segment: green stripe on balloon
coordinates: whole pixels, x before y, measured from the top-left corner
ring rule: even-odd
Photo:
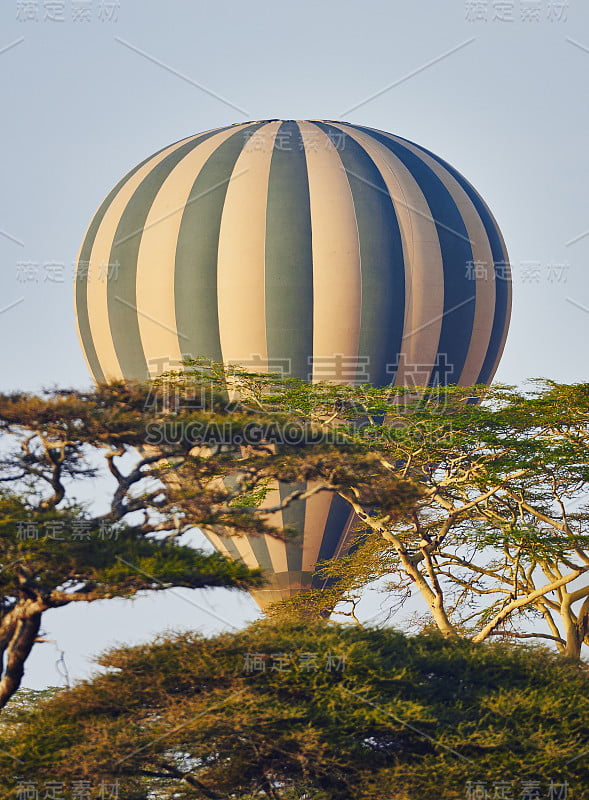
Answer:
[[[307,166],[300,131],[296,123],[289,121],[281,125],[276,135],[269,176],[266,224],[265,282],[267,344],[269,363],[289,360],[291,377],[307,379],[310,371],[309,361],[313,352],[313,278],[312,235]]]
[[[430,209],[439,242],[443,266],[444,292],[444,304],[438,350],[438,355],[444,357],[449,371],[444,375],[445,383],[455,384],[459,381],[467,356],[473,331],[476,296],[476,284],[468,277],[467,266],[473,263],[473,255],[467,230],[460,210],[451,194],[440,179],[426,162],[388,134],[371,129],[359,128],[373,136],[399,158],[411,173],[421,190]],[[430,379],[431,384],[439,378],[438,370],[434,370]]]
[[[303,545],[307,504],[306,500],[297,500],[286,506],[282,512],[284,528],[289,527],[296,531],[296,538],[290,538],[286,540],[286,554],[288,569],[292,571],[302,570]],[[294,483],[279,482],[280,501],[282,502],[295,491],[305,491],[307,487],[306,482]]]
[[[230,555],[233,560],[238,561],[243,561],[240,553],[237,547],[233,541],[231,536],[228,536],[217,532],[217,534],[220,540]]]
[[[348,522],[353,513],[350,506],[340,495],[334,494],[332,498],[328,516],[325,526],[318,556],[317,562],[328,560],[339,554],[339,550],[342,543],[342,538]]]
[[[248,537],[248,541],[251,547],[255,557],[260,567],[266,571],[271,573],[273,570],[273,566],[268,546],[265,535],[253,535]]]
[[[110,327],[114,347],[123,374],[141,380],[149,379],[149,371],[141,340],[138,316],[142,311],[137,306],[136,290],[138,253],[145,224],[152,205],[165,180],[180,161],[203,141],[212,136],[212,131],[180,147],[157,164],[142,181],[127,205],[118,224],[110,254],[109,263],[119,265],[118,280],[108,284],[108,306]]]

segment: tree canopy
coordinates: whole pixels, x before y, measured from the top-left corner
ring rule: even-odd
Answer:
[[[77,783],[116,785],[119,800],[202,798],[358,800],[418,800],[496,797],[588,798],[589,768],[583,754],[588,745],[589,707],[583,700],[589,688],[587,670],[540,647],[495,643],[482,646],[432,633],[408,637],[397,631],[343,626],[301,619],[259,622],[241,632],[207,639],[192,633],[179,634],[144,646],[119,648],[103,655],[98,662],[109,671],[20,713],[22,722],[4,736],[0,758],[0,784],[6,797],[28,785],[41,791],[49,778],[67,789]]]
[[[377,574],[392,574],[391,597],[398,603],[415,591],[422,596],[437,628],[445,635],[483,641],[490,636],[548,638],[567,656],[578,659],[589,636],[589,536],[588,523],[589,439],[589,384],[559,385],[549,381],[535,381],[527,391],[506,387],[372,387],[309,383],[247,373],[239,369],[195,362],[189,372],[166,375],[155,384],[166,413],[149,430],[166,443],[186,437],[194,447],[177,471],[178,481],[189,490],[188,505],[205,525],[213,507],[225,524],[246,532],[266,530],[270,509],[259,506],[269,479],[276,478],[294,486],[307,481],[307,490],[294,489],[281,506],[314,492],[337,492],[357,513],[360,542],[373,532],[382,546],[371,543],[371,559],[366,551],[328,566],[324,574],[339,582],[340,590],[355,590]],[[231,492],[224,486],[216,506],[209,494],[212,476],[234,476]],[[213,419],[205,394],[220,397],[228,385],[233,390]],[[314,594],[318,606],[328,607],[337,595]],[[308,607],[312,597],[300,597],[293,605]],[[540,620],[543,627],[529,631]]]
[[[328,613],[339,598],[355,599],[363,585],[376,576],[389,575],[390,607],[399,607],[412,592],[422,596],[434,625],[445,635],[483,641],[490,637],[544,637],[571,658],[579,658],[589,632],[589,535],[587,521],[589,386],[538,382],[527,392],[504,387],[357,387],[310,383],[254,374],[210,362],[197,362],[147,385],[111,384],[87,392],[55,391],[40,397],[23,394],[0,396],[0,429],[5,439],[0,460],[1,497],[0,647],[5,657],[0,686],[0,707],[20,684],[26,659],[39,634],[43,611],[73,602],[131,595],[140,590],[223,585],[244,588],[262,584],[263,576],[241,564],[179,545],[181,535],[195,527],[239,534],[287,537],[293,532],[272,527],[271,513],[313,493],[328,492],[339,494],[357,514],[357,548],[338,562],[322,566],[332,588],[294,600],[290,605],[308,613]],[[77,487],[97,479],[102,469],[110,477],[110,506],[96,514],[76,498]],[[273,479],[291,487],[274,508],[262,503]]]
[[[48,778],[72,786],[100,780],[128,800],[193,797],[284,798],[419,800],[441,794],[446,798],[508,796],[589,797],[585,761],[587,672],[581,657],[589,638],[588,438],[589,386],[535,382],[527,392],[507,387],[353,387],[285,380],[208,362],[196,362],[149,385],[112,384],[90,391],[0,396],[1,478],[5,488],[0,497],[0,645],[4,654],[0,704],[5,704],[18,687],[28,654],[38,638],[43,611],[63,605],[175,586],[258,587],[264,579],[259,572],[183,545],[183,534],[197,527],[234,535],[292,537],[292,530],[274,528],[271,514],[317,492],[338,494],[356,513],[356,542],[346,556],[318,566],[329,585],[275,607],[267,620],[239,633],[206,640],[192,632],[103,655],[100,662],[109,672],[41,702],[20,700],[2,723],[1,786],[26,798]],[[357,624],[354,606],[367,582],[386,577],[386,601],[395,613],[413,593],[425,603],[420,635],[409,637],[395,630],[331,625],[322,620],[335,606]],[[99,510],[81,502],[76,491],[104,473],[110,482],[109,504]],[[264,502],[271,480],[289,487],[273,508]],[[550,641],[560,653],[521,644],[521,638]]]
[[[144,438],[138,434],[137,420],[142,418],[147,390],[132,392],[118,388],[85,394],[57,392],[43,398],[24,395],[0,396],[0,431],[3,435],[0,474],[0,709],[20,686],[27,659],[35,643],[44,641],[40,634],[43,613],[72,603],[131,596],[143,590],[157,591],[173,587],[203,588],[217,586],[244,589],[262,584],[261,573],[217,554],[207,554],[181,542],[181,536],[193,526],[188,516],[180,521],[148,468],[158,459],[138,456],[134,449]],[[82,504],[75,494],[81,486],[90,492],[100,476],[98,454],[104,453],[113,483],[101,485],[111,504],[99,513]],[[123,466],[123,457],[131,452],[137,456]]]

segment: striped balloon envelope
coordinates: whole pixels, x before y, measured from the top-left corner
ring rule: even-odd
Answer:
[[[202,357],[307,380],[383,385],[486,384],[491,382],[504,346],[510,317],[511,289],[508,255],[499,229],[485,202],[461,173],[429,151],[394,134],[342,122],[269,120],[232,125],[192,136],[164,148],[135,167],[112,189],[92,219],[78,255],[75,293],[78,332],[89,369],[97,382],[115,379],[147,379],[179,365],[183,359]],[[312,586],[315,562],[345,553],[354,516],[341,498],[319,494],[284,509],[274,520],[276,526],[292,525],[299,533],[298,541],[285,543],[270,537],[234,537],[208,532],[219,551],[269,571],[269,588],[255,594],[262,605]],[[277,484],[266,500],[271,505],[293,488]]]

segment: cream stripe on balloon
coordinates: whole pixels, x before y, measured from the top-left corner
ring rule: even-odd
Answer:
[[[218,291],[218,310],[220,339],[223,362],[241,363],[249,371],[266,371],[268,366],[265,297],[265,261],[266,215],[269,176],[275,138],[280,122],[271,122],[256,131],[256,148],[244,147],[235,164],[233,174],[241,177],[229,184],[222,213],[219,238],[217,283]]]
[[[230,559],[230,560],[234,560],[232,555],[226,547],[223,542],[222,538],[215,533],[210,529],[202,530],[202,532],[209,541],[214,548],[222,555]]]
[[[115,349],[109,324],[108,301],[108,281],[99,279],[100,269],[109,264],[111,250],[119,222],[133,194],[147,175],[170,154],[190,141],[199,138],[195,136],[177,143],[157,154],[132,175],[120,190],[109,206],[98,229],[89,260],[87,288],[87,301],[90,332],[106,381],[124,378]]]
[[[239,553],[242,560],[248,568],[253,569],[259,568],[260,566],[248,538],[244,535],[235,534],[237,535],[232,536],[232,541]]]
[[[409,143],[401,140],[393,136],[389,136],[427,164],[443,183],[454,201],[466,227],[471,246],[474,264],[470,265],[472,289],[476,297],[472,332],[466,359],[457,385],[470,386],[476,382],[488,348],[493,322],[495,303],[495,282],[492,251],[482,220],[468,195],[456,179],[438,162],[426,153]],[[464,271],[460,276],[460,280],[469,280],[468,273],[469,265],[464,264]],[[482,275],[476,276],[477,270]]]
[[[97,383],[98,381],[87,354],[86,344],[84,340],[80,326],[79,317],[80,313],[79,308],[77,287],[74,285],[74,305],[76,329],[82,352],[85,361],[90,375],[91,375]],[[91,220],[87,228],[75,261],[76,267],[76,281],[81,280],[78,272],[80,263],[81,255],[90,229],[92,225],[93,220]],[[82,302],[86,304],[86,309],[88,316],[90,312],[87,301],[87,296]],[[85,289],[87,294],[88,285],[86,281]]]
[[[317,531],[324,531],[334,494],[330,492],[321,492],[307,498],[305,508],[305,517],[303,542],[302,571],[313,571],[315,565],[318,560],[322,539],[316,535]],[[313,483],[308,483],[308,489],[313,488]]]
[[[438,234],[429,206],[423,193],[410,172],[397,156],[369,135],[344,124],[335,125],[356,140],[372,159],[381,174],[393,202],[402,236],[405,261],[405,319],[401,349],[402,353],[395,380],[396,385],[426,384],[429,377],[427,373],[435,364],[441,329],[444,303],[444,286],[443,265]],[[425,367],[422,373],[416,373],[416,367]]]
[[[313,369],[313,380],[335,380],[339,383],[354,382],[354,380],[345,381],[338,373],[334,357],[339,355],[356,361],[358,354],[361,319],[361,267],[357,223],[351,190],[338,153],[332,141],[319,127],[308,122],[300,122],[299,126],[304,146],[307,165],[312,234],[313,280],[313,357],[324,362],[315,362]],[[329,375],[329,366],[333,362],[333,375]]]
[[[288,571],[288,564],[286,554],[286,546],[284,541],[268,535],[264,536],[274,572],[284,572]],[[272,481],[270,485],[269,490],[261,504],[261,508],[270,508],[279,505],[281,501],[278,481]],[[284,526],[283,514],[281,510],[266,517],[266,522],[280,531]]]
[[[144,354],[148,365],[167,359],[172,363],[178,363],[182,360],[181,339],[182,331],[176,331],[175,290],[174,281],[176,248],[184,211],[197,176],[212,153],[225,141],[245,125],[230,128],[208,138],[191,151],[177,164],[163,183],[150,208],[142,234],[137,261],[136,290],[139,330]]]

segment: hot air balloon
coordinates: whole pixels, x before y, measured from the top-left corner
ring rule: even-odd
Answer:
[[[232,125],[191,136],[162,149],[136,166],[112,189],[92,219],[78,255],[75,300],[78,332],[88,366],[96,382],[118,378],[146,380],[180,364],[184,358],[201,357],[307,380],[381,385],[486,384],[492,380],[504,347],[510,317],[511,287],[507,252],[499,228],[485,202],[460,173],[432,152],[394,134],[343,122],[266,120]],[[269,536],[230,536],[208,532],[209,539],[224,554],[264,568],[271,578],[267,588],[254,594],[262,606],[316,585],[315,563],[345,553],[355,517],[341,497],[321,493],[287,507],[272,520],[277,527],[293,526],[299,539],[285,542]],[[294,487],[277,483],[266,501],[271,506]]]

